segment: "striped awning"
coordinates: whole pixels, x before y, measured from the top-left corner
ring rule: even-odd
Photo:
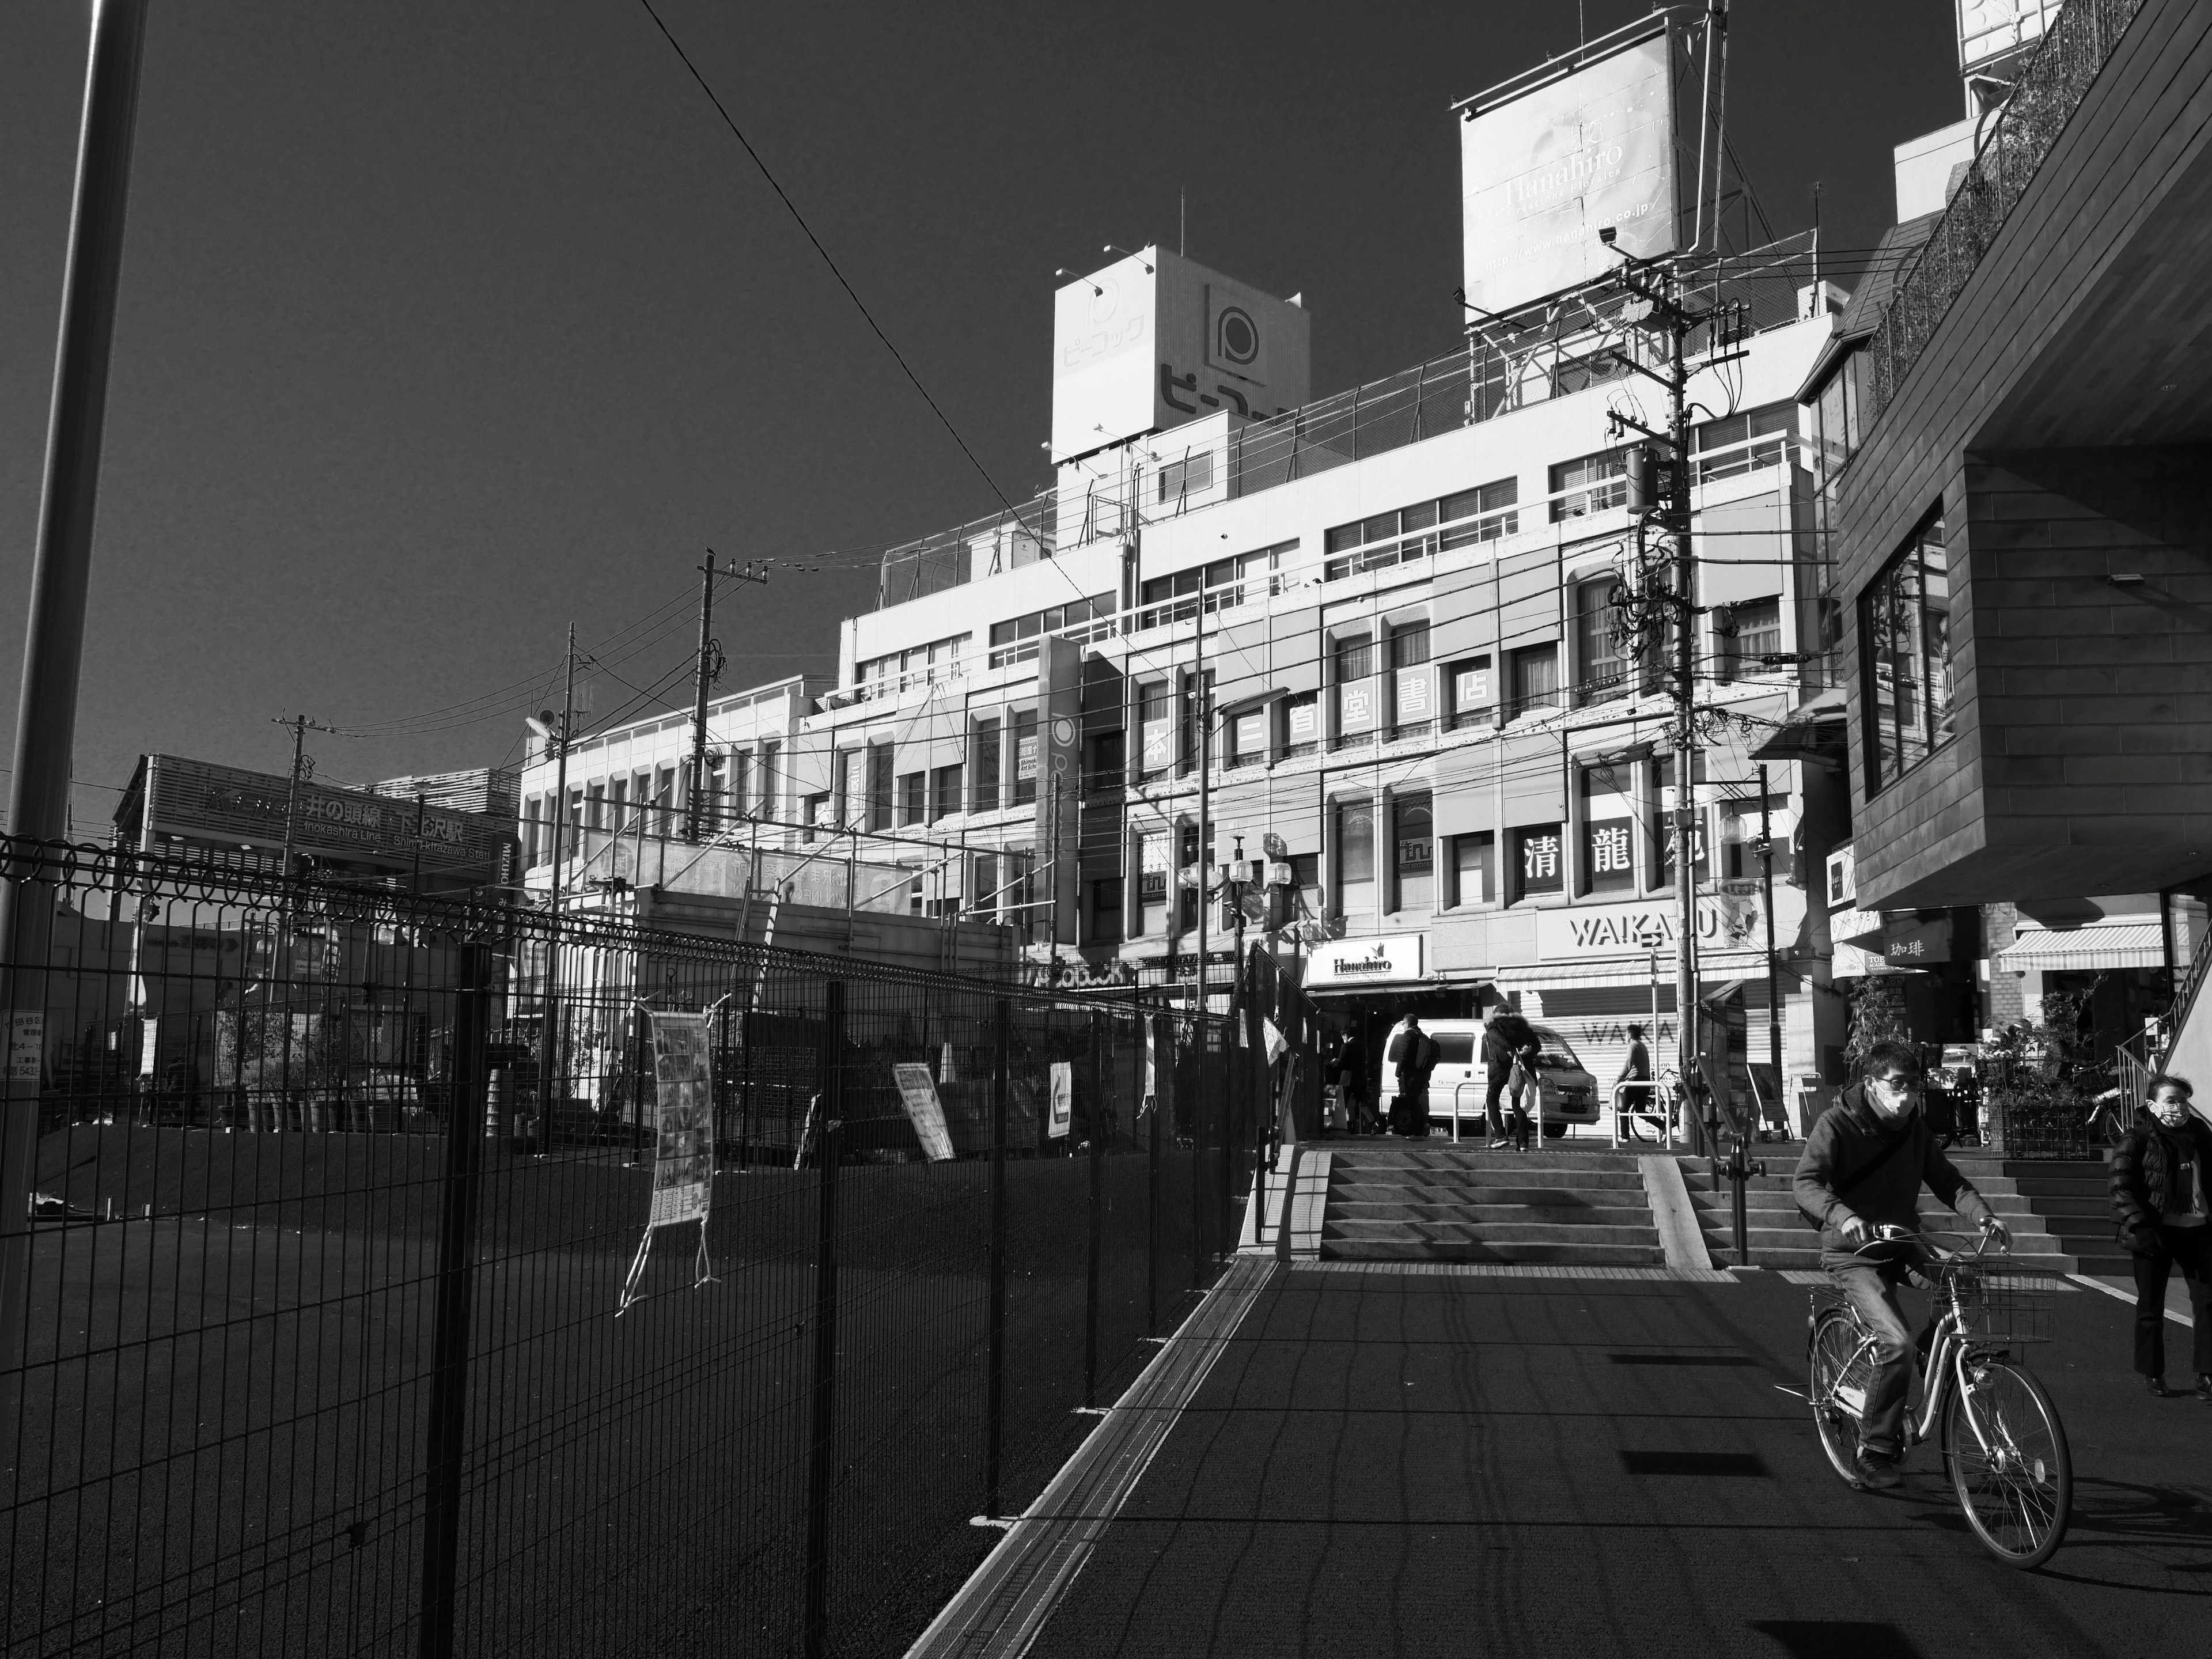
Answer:
[[[2072,929],[2053,930],[2023,921],[2014,943],[1997,954],[1995,964],[2012,970],[2118,968],[2150,968],[2164,966],[2165,957],[2160,924],[2154,916],[2099,921]]]

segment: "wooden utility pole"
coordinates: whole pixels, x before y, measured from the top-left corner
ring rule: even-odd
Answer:
[[[705,814],[707,720],[709,690],[723,665],[723,653],[710,633],[714,581],[718,574],[739,581],[767,583],[767,571],[757,562],[717,570],[712,549],[699,568],[702,579],[696,669],[696,685],[684,833],[685,841],[696,843],[701,839]]]

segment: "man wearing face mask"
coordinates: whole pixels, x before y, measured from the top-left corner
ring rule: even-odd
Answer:
[[[1860,1425],[1859,1480],[1872,1489],[1895,1486],[1915,1346],[1897,1294],[1908,1267],[1903,1260],[1871,1261],[1856,1253],[1885,1224],[1919,1231],[1918,1196],[1923,1183],[1948,1205],[2008,1246],[2010,1237],[1979,1193],[1945,1157],[1935,1130],[1920,1109],[1922,1082],[1918,1054],[1909,1044],[1885,1042],[1869,1054],[1863,1082],[1847,1090],[1814,1126],[1795,1174],[1794,1190],[1800,1210],[1821,1230],[1822,1264],[1875,1336],[1875,1372]]]
[[[2188,1284],[2194,1316],[2194,1360],[2197,1399],[2212,1403],[2212,1226],[2208,1226],[2207,1175],[2212,1171],[2212,1132],[2191,1106],[2191,1086],[2185,1079],[2160,1074],[2150,1080],[2149,1105],[2117,1148],[2111,1162],[2111,1197],[2118,1218],[2118,1239],[2130,1250],[2138,1291],[2134,1364],[2156,1397],[2169,1394],[2164,1380],[2165,1300],[2171,1272],[2178,1264]]]

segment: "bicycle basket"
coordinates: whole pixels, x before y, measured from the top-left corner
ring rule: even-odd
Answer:
[[[1949,1278],[1969,1334],[1975,1340],[2015,1344],[2051,1340],[2052,1316],[2057,1296],[2056,1283],[2046,1271],[1996,1264],[1984,1264],[1958,1268]]]

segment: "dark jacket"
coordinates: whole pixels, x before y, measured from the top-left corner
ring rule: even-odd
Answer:
[[[2212,1171],[2212,1129],[2193,1113],[2179,1131],[2167,1131],[2144,1110],[2113,1152],[2110,1170],[2110,1198],[2117,1216],[2118,1241],[2138,1254],[2154,1254],[2160,1249],[2156,1226],[2174,1193],[2174,1176],[2185,1144],[2195,1150],[2194,1180],[2203,1182]]]
[[[1918,1230],[1918,1194],[1923,1183],[1960,1215],[1978,1223],[1992,1214],[1984,1199],[1944,1155],[1925,1112],[1916,1109],[1903,1121],[1884,1119],[1864,1097],[1863,1085],[1854,1085],[1820,1117],[1809,1135],[1796,1172],[1793,1188],[1800,1210],[1821,1230],[1822,1248],[1832,1253],[1847,1254],[1851,1248],[1842,1237],[1841,1224],[1855,1214],[1871,1226],[1892,1224]],[[1874,1165],[1887,1144],[1901,1132],[1904,1137],[1888,1158],[1839,1197],[1835,1189]]]
[[[1401,1093],[1416,1094],[1426,1090],[1431,1073],[1440,1057],[1440,1048],[1435,1039],[1420,1031],[1408,1030],[1400,1043],[1397,1066],[1397,1084]]]
[[[1486,1022],[1483,1027],[1483,1055],[1486,1066],[1494,1071],[1510,1067],[1516,1059],[1532,1067],[1541,1046],[1527,1018],[1516,1013],[1502,1012],[1492,1021]]]

